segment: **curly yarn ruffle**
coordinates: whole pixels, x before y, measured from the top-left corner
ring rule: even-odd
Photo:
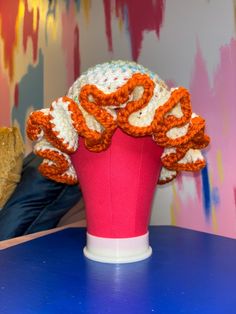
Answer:
[[[132,62],[115,61],[95,66],[80,76],[70,89],[67,96],[60,98],[53,102],[49,108],[33,112],[29,117],[27,124],[27,133],[30,139],[36,141],[34,152],[45,159],[40,166],[40,170],[43,175],[57,181],[74,185],[77,181],[77,177],[69,155],[77,150],[79,136],[84,137],[87,150],[94,152],[99,152],[107,149],[111,143],[113,134],[118,127],[133,137],[151,136],[156,143],[165,148],[161,158],[163,166],[158,184],[164,184],[174,179],[180,171],[197,171],[203,168],[206,163],[200,151],[208,145],[210,139],[205,133],[205,123],[204,119],[192,112],[189,92],[184,88],[169,89],[159,77],[142,66]]]

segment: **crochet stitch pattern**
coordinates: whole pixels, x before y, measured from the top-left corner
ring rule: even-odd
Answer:
[[[89,151],[98,153],[107,149],[111,143],[113,135],[117,128],[134,137],[151,136],[156,143],[164,148],[161,160],[163,165],[158,183],[163,184],[173,180],[177,175],[179,171],[197,171],[203,168],[206,164],[200,150],[206,147],[209,143],[209,138],[205,133],[205,123],[204,119],[192,112],[189,92],[183,87],[169,89],[163,81],[155,74],[137,63],[121,61],[114,61],[97,65],[80,76],[71,87],[67,95],[54,101],[49,108],[36,111],[30,114],[27,124],[27,135],[32,141],[36,141],[33,151],[44,159],[39,169],[44,176],[62,183],[73,184],[77,183],[77,177],[69,155],[78,149],[78,136],[84,137],[86,147]]]

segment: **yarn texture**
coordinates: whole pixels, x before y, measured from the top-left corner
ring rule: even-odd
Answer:
[[[8,127],[0,127],[0,211],[2,207],[3,208],[6,203],[11,196],[17,186],[17,185],[21,178],[21,173],[23,164],[24,152],[24,145],[22,137],[20,132],[17,127],[6,128]]]
[[[45,176],[56,181],[71,184],[77,183],[77,178],[75,170],[71,162],[70,155],[78,149],[78,136],[84,137],[86,147],[89,151],[98,153],[107,149],[112,142],[112,137],[117,128],[129,135],[136,137],[151,136],[156,143],[164,148],[161,160],[163,165],[158,184],[164,184],[174,179],[180,171],[199,171],[207,164],[200,150],[206,147],[209,143],[209,138],[205,133],[205,120],[201,117],[192,112],[190,96],[189,92],[183,87],[169,89],[163,81],[154,73],[134,62],[114,61],[97,65],[80,76],[70,88],[67,95],[54,101],[49,108],[36,111],[30,114],[27,124],[27,133],[29,138],[36,143],[34,147],[34,152],[44,158],[39,170]]]

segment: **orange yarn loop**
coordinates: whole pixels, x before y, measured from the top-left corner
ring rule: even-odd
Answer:
[[[166,184],[170,182],[178,176],[178,171],[175,176],[168,178],[164,180],[163,180],[160,178],[159,177],[158,184],[158,185],[162,185]]]
[[[37,150],[35,153],[39,156],[49,161],[51,161],[54,163],[49,165],[48,163],[44,161],[39,167],[39,170],[44,176],[61,183],[72,184],[70,185],[77,183],[77,180],[73,179],[69,176],[66,174],[62,174],[68,169],[69,165],[69,164],[65,157],[57,151],[53,151],[49,149],[44,149],[46,150]]]
[[[188,171],[197,171],[201,169],[205,166],[205,160],[199,160],[193,163],[180,163],[180,161],[185,155],[189,149],[201,149],[205,147],[209,144],[209,137],[204,134],[205,126],[205,121],[200,117],[195,117],[191,119],[192,111],[191,109],[190,96],[187,90],[182,87],[173,91],[169,100],[162,106],[156,110],[155,116],[152,124],[154,133],[153,137],[157,144],[166,147],[175,147],[176,152],[162,157],[162,162],[165,167],[170,170],[181,171],[181,170]],[[174,139],[167,136],[167,133],[173,128],[183,127],[187,123],[189,123],[186,134]],[[178,118],[172,115],[166,115],[179,103],[183,114],[180,118]]]
[[[59,133],[55,131],[54,130],[55,125],[51,122],[53,118],[50,114],[45,116],[44,112],[36,111],[32,113],[31,114],[27,122],[26,133],[27,131],[27,136],[33,141],[37,141],[41,134],[43,132],[45,139],[50,143],[56,148],[65,153],[73,153],[74,151],[68,147],[68,144],[63,143],[64,139],[63,138],[59,138]]]
[[[154,83],[147,75],[138,73],[133,75],[125,84],[116,91],[110,94],[105,94],[94,85],[85,85],[81,90],[79,95],[80,105],[102,125],[104,131],[100,134],[95,131],[89,131],[85,123],[79,124],[78,121],[81,121],[81,116],[82,114],[78,107],[74,112],[72,116],[75,125],[77,125],[76,129],[81,135],[85,137],[85,146],[91,151],[98,152],[107,149],[111,142],[112,135],[118,126],[122,128],[127,133],[137,136],[142,136],[147,135],[147,128],[140,128],[131,126],[128,121],[130,114],[145,107],[149,102],[153,94],[154,87]],[[128,102],[125,108],[118,108],[120,106],[128,101],[131,94],[137,86],[143,87],[144,91],[142,96],[139,100]],[[112,106],[117,107],[118,115],[117,121],[103,108],[108,106]],[[89,97],[92,97],[93,101],[89,101]],[[151,134],[151,129],[149,126],[149,134]]]
[[[47,128],[48,124],[48,116],[43,113],[44,112],[37,111],[32,113],[31,114],[28,119],[27,123],[26,132],[30,140],[35,141],[40,137],[42,131]]]

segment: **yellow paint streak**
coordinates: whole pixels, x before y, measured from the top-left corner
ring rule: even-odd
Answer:
[[[83,12],[87,26],[89,23],[89,21],[90,15],[89,15],[91,7],[91,1],[89,0],[82,0],[82,4]]]
[[[212,215],[211,213],[212,220],[212,224],[213,232],[217,233],[218,231],[218,224],[216,216],[216,211],[214,206],[212,206]]]
[[[33,11],[33,30],[36,31],[37,29],[37,16],[38,8],[34,8]]]
[[[170,207],[170,211],[171,221],[171,225],[174,225],[175,227],[176,223],[176,219],[174,209],[174,207],[173,202]]]
[[[49,15],[47,21],[47,29],[48,37],[54,41],[58,40],[57,39],[58,27],[58,25],[56,21],[52,15]]]
[[[175,184],[172,184],[173,198],[173,199],[175,203],[175,207],[178,212],[181,210],[181,206],[177,191],[176,192],[176,188]]]
[[[39,11],[40,16],[39,19],[39,23],[41,28],[45,26],[46,22],[48,7],[48,1],[32,0],[28,0],[28,2],[29,10],[33,10],[33,24],[34,30],[36,30],[37,24],[37,12]]]
[[[61,12],[61,2],[56,3],[57,8],[56,10],[56,14],[55,18],[51,11],[49,12],[49,2],[47,1],[35,0],[28,0],[28,4],[29,10],[33,10],[33,29],[36,30],[37,26],[37,15],[39,10],[39,31],[46,29],[49,42],[50,40],[56,42],[58,41],[58,34],[60,34],[60,29],[61,21],[59,17],[58,19],[57,12]]]
[[[119,16],[118,21],[119,31],[122,32],[123,30],[123,21],[121,16]]]
[[[23,1],[21,0],[19,5],[18,14],[18,18],[16,19],[23,19],[25,14],[25,6]]]
[[[40,15],[40,19],[43,11],[42,8],[43,8],[43,4],[47,4],[46,1],[34,0],[28,0],[28,10],[33,13],[33,31],[36,31],[37,27],[37,14],[39,10]]]
[[[222,160],[222,153],[219,149],[216,154],[217,164],[218,175],[221,183],[223,183],[224,179],[223,163]]]

